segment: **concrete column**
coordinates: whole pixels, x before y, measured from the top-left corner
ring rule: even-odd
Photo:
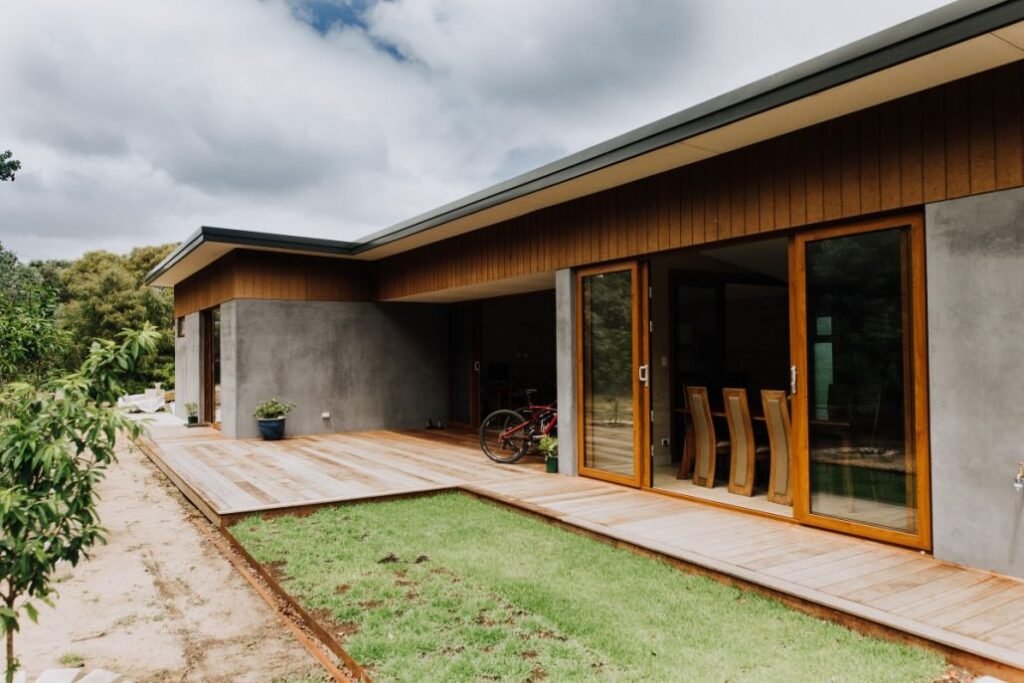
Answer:
[[[183,419],[187,417],[185,404],[191,402],[200,403],[201,387],[201,348],[199,314],[194,313],[184,316],[183,331],[185,335],[175,338],[175,415]],[[177,334],[177,326],[174,333]]]
[[[933,204],[926,207],[930,428],[934,554],[937,558],[1024,577],[1024,493],[1014,491],[1013,481],[1018,461],[1024,460],[1024,224],[1024,190],[1014,189]]]
[[[221,409],[221,432],[232,438],[239,437],[239,426],[248,416],[238,414],[237,369],[238,348],[237,325],[238,301],[230,301],[220,305],[220,354],[221,382],[220,387]]]
[[[558,432],[559,450],[559,472],[564,475],[573,476],[577,475],[577,382],[575,284],[573,272],[569,269],[556,271],[556,359],[559,418]]]

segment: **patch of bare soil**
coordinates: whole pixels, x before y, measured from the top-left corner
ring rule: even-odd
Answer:
[[[207,524],[141,453],[124,450],[101,486],[100,517],[108,532],[108,544],[95,549],[93,558],[73,568],[59,570],[55,608],[41,608],[38,625],[25,620],[15,644],[30,681],[46,669],[59,667],[62,654],[80,654],[86,667],[111,669],[137,681],[269,682],[285,678],[322,675],[322,669],[196,524]]]
[[[976,679],[975,675],[965,669],[951,665],[944,674],[936,683],[970,683]]]

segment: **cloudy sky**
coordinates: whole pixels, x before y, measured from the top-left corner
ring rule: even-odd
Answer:
[[[24,165],[15,182],[0,184],[0,242],[26,259],[75,257],[90,249],[127,250],[133,246],[178,241],[202,224],[342,239],[359,237],[945,4],[936,0],[771,0],[616,0],[71,0],[11,0],[0,3],[0,151],[10,148]]]

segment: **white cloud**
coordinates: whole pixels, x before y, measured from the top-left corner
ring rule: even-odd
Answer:
[[[117,249],[181,239],[201,224],[347,239],[356,238],[868,34],[941,4],[933,0],[822,3],[811,0],[682,2],[398,0],[370,5],[362,16],[367,28],[339,25],[322,35],[303,22],[284,0],[157,0],[142,2],[33,0],[0,5],[0,150],[11,148],[24,165],[15,182],[0,184],[0,241],[26,258],[74,257],[91,248]],[[397,59],[381,46],[393,46],[405,59]]]

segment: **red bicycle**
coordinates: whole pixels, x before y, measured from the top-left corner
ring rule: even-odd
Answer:
[[[526,390],[528,405],[518,410],[500,409],[489,414],[482,422],[479,430],[481,447],[485,454],[493,461],[505,464],[515,463],[529,452],[535,452],[540,440],[546,436],[554,436],[557,423],[557,412],[556,403],[544,405],[534,404],[532,398],[536,390]]]

